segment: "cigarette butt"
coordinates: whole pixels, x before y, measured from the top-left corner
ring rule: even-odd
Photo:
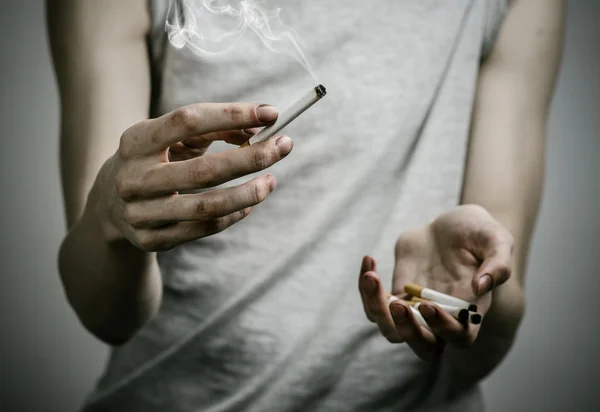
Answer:
[[[483,318],[479,313],[470,313],[470,323],[477,325],[481,323]]]
[[[413,315],[419,324],[420,325],[430,331],[431,331],[431,329],[419,311],[415,308],[411,306],[410,308],[412,311]]]
[[[473,317],[468,310],[464,308],[460,308],[453,306],[441,304],[433,302],[428,302],[429,303],[433,303],[440,309],[449,314],[453,317],[458,320],[463,324],[469,322],[473,323],[472,321]],[[407,303],[418,310],[422,303],[427,301],[422,302],[412,301]]]
[[[421,297],[421,293],[424,288],[424,287],[415,284],[409,283],[405,285],[404,290],[407,293],[415,297]]]
[[[477,306],[469,302],[459,298],[428,288],[412,283],[407,283],[404,288],[405,292],[416,297],[429,300],[434,302],[466,309],[473,312],[477,312]]]

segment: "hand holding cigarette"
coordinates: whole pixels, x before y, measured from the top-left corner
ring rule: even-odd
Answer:
[[[392,343],[406,342],[420,358],[430,360],[440,356],[445,344],[460,348],[468,348],[476,339],[482,322],[492,303],[492,290],[507,281],[511,274],[512,235],[484,209],[478,206],[466,205],[457,207],[439,217],[430,224],[400,236],[395,247],[395,264],[391,294],[386,293],[378,275],[375,260],[368,256],[363,259],[359,281],[359,290],[367,318],[376,323],[382,334]]]
[[[244,130],[268,125],[277,119],[277,111],[273,106],[244,103],[228,103],[220,104],[206,103],[183,107],[158,118],[143,121],[131,127],[123,133],[118,151],[103,165],[92,190],[98,203],[96,210],[108,241],[126,240],[145,252],[167,250],[180,244],[217,233],[246,217],[254,206],[262,202],[275,189],[276,181],[272,175],[265,174],[239,186],[209,190],[194,194],[180,194],[180,192],[211,188],[240,177],[263,170],[284,158],[292,151],[293,142],[287,136],[278,136],[243,149],[235,149],[213,154],[205,154],[210,144],[217,139],[240,146],[251,134]]]

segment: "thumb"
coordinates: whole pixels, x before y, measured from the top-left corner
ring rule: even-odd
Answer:
[[[497,252],[485,259],[473,277],[472,286],[475,296],[479,297],[492,290],[496,287],[506,282],[511,277],[511,255]]]

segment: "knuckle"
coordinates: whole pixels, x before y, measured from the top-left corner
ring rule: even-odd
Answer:
[[[202,199],[196,203],[194,208],[195,214],[199,217],[206,217],[214,215],[217,208],[216,205],[216,201],[212,200],[213,201],[206,199]]]
[[[200,186],[212,186],[217,184],[217,173],[213,163],[207,158],[200,158],[199,167],[190,169],[189,172],[189,180],[193,183]]]
[[[137,211],[137,207],[132,204],[129,203],[124,206],[123,213],[123,217],[129,224],[134,226],[139,223],[139,217]]]
[[[119,156],[123,159],[129,159],[135,156],[136,147],[136,143],[139,139],[139,137],[136,133],[134,127],[137,126],[133,126],[124,131],[120,138],[117,152]]]
[[[168,120],[169,124],[176,127],[183,127],[186,131],[191,132],[197,129],[197,126],[201,119],[198,110],[192,106],[185,106],[175,110],[169,115]]]
[[[125,172],[119,171],[115,178],[115,188],[117,195],[121,198],[126,198],[131,196],[133,191],[133,185],[131,180]]]
[[[278,157],[277,152],[272,149],[264,149],[255,151],[253,159],[254,163],[255,170],[262,170],[268,167],[274,163]]]
[[[227,220],[223,218],[216,218],[210,220],[206,222],[205,227],[206,225],[206,230],[209,235],[218,233],[222,231],[226,228],[228,227]]]
[[[251,113],[250,115],[251,110],[249,110],[241,104],[232,104],[229,108],[229,112],[231,119],[233,123],[244,123],[251,118]]]
[[[137,234],[136,240],[140,248],[145,251],[151,252],[155,252],[166,251],[174,247],[174,243],[171,241],[169,236],[160,236],[156,232],[147,230]]]
[[[132,149],[129,136],[127,132],[126,132],[121,135],[119,142],[118,151],[119,156],[124,159],[129,159],[132,155]]]
[[[136,242],[142,250],[147,251],[154,251],[157,244],[156,239],[156,235],[149,231],[144,231],[136,233]]]
[[[260,203],[265,200],[268,195],[269,192],[265,184],[256,182],[254,185],[253,195],[253,199],[252,200],[254,204],[256,204]]]
[[[237,221],[241,220],[248,216],[253,208],[249,207],[239,211]]]

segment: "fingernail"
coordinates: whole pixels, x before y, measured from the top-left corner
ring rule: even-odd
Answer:
[[[292,140],[287,136],[281,136],[277,138],[275,142],[280,151],[281,154],[284,155],[290,152],[292,148]]]
[[[406,319],[407,315],[407,313],[406,309],[403,305],[399,304],[393,304],[395,305],[390,305],[390,310],[393,316],[396,320],[402,320]]]
[[[482,295],[491,290],[493,285],[492,279],[490,275],[486,274],[482,276],[481,276],[478,283],[478,289],[479,295]]]
[[[366,292],[370,295],[374,295],[377,293],[378,289],[378,285],[376,280],[369,276],[364,276],[364,287]]]
[[[276,120],[278,113],[277,109],[271,105],[261,105],[256,109],[256,113],[258,120],[264,123],[269,123]]]
[[[437,312],[435,308],[433,306],[425,304],[421,304],[420,306],[419,304],[419,311],[424,318],[427,319],[432,319],[436,317],[437,316]]]

